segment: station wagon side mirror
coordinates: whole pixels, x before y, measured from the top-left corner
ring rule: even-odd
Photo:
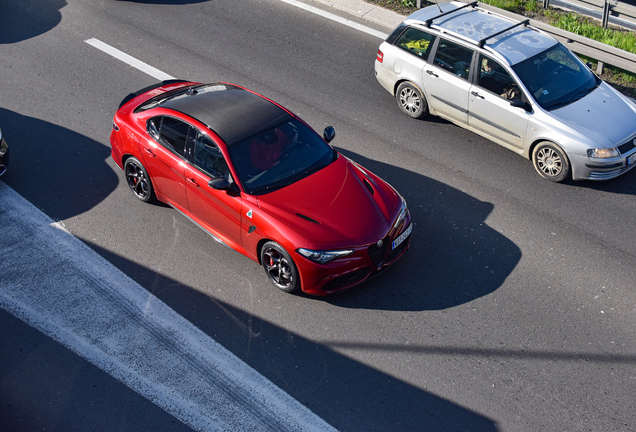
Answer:
[[[525,111],[530,112],[532,111],[532,108],[530,104],[518,98],[517,98],[510,100],[510,104],[512,107],[519,108],[523,108]]]
[[[214,189],[219,190],[227,190],[231,188],[231,183],[224,178],[220,177],[216,177],[218,178],[213,178],[208,182],[208,186],[209,186]]]
[[[328,143],[330,143],[335,137],[336,131],[335,133],[335,129],[333,126],[329,126],[324,129],[323,136],[324,140]]]

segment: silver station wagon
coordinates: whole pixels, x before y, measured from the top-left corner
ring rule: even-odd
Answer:
[[[469,4],[454,2],[427,7],[412,14],[380,45],[375,63],[375,74],[380,84],[396,97],[398,105],[403,112],[413,118],[421,118],[429,113],[446,119],[493,141],[533,161],[536,171],[544,178],[558,182],[570,178],[577,180],[605,180],[617,177],[636,166],[636,105],[600,79],[575,55],[550,35],[528,25],[528,20],[519,22],[477,7],[477,1]]]

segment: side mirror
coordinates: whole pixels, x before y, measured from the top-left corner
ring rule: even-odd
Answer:
[[[219,190],[226,190],[230,189],[231,185],[225,178],[219,177],[217,178],[213,178],[208,182],[208,186],[209,186],[214,189]]]
[[[335,129],[333,126],[329,126],[324,129],[323,136],[324,140],[328,143],[330,143],[335,137],[336,131],[335,133]]]
[[[528,103],[523,101],[522,99],[517,98],[511,100],[510,103],[511,106],[517,108],[523,108],[525,111],[530,112],[532,111],[532,106]]]

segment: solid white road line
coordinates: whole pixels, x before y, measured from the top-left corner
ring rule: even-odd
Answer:
[[[4,261],[0,286],[0,306],[113,376],[189,426],[199,431],[333,431],[332,427],[286,393],[262,376],[147,291],[23,198],[8,186],[0,181],[0,255]]]
[[[173,79],[175,78],[170,75],[165,73],[131,56],[95,38],[92,38],[85,41],[88,44],[116,58],[161,81]]]
[[[377,37],[383,40],[387,38],[388,34],[378,31],[360,24],[354,21],[349,20],[315,7],[306,4],[295,0],[281,0],[281,1],[316,14],[328,19],[332,20],[355,29]]]

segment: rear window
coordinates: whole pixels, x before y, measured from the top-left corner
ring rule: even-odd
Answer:
[[[395,45],[413,54],[426,60],[432,48],[435,36],[417,29],[412,28],[408,28],[395,40]]]

